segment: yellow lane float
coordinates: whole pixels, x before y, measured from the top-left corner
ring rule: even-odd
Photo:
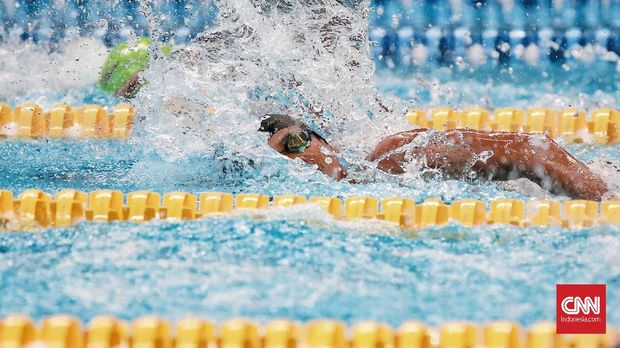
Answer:
[[[417,127],[430,128],[437,130],[464,128],[475,130],[513,132],[521,132],[535,134],[546,134],[555,139],[561,138],[571,143],[616,144],[620,143],[620,111],[611,109],[594,109],[588,116],[585,111],[574,109],[556,110],[545,108],[531,108],[527,110],[512,108],[497,108],[492,114],[486,110],[478,108],[473,108],[458,110],[450,108],[441,107],[430,110],[409,109],[406,114],[408,123]]]
[[[610,348],[618,344],[618,332],[612,328],[607,328],[607,334],[593,335],[556,335],[553,323],[540,321],[528,329],[509,321],[498,321],[480,325],[464,322],[449,322],[434,328],[415,321],[404,322],[398,329],[379,322],[363,322],[355,324],[350,328],[340,321],[328,320],[316,320],[304,324],[284,319],[273,320],[262,326],[246,319],[232,319],[219,324],[197,318],[184,319],[174,324],[155,316],[143,317],[129,323],[108,316],[96,317],[84,326],[72,316],[58,315],[43,319],[38,327],[27,317],[14,315],[0,319],[0,347],[7,348],[45,347],[64,348],[217,348],[388,348],[548,348],[568,347],[579,348]]]
[[[31,103],[19,105],[13,109],[6,104],[0,103],[0,137],[9,138],[39,138],[43,137],[56,138],[96,138],[103,139],[107,138],[124,139],[129,137],[136,111],[132,105],[126,104],[121,104],[115,107],[110,114],[104,107],[98,105],[88,105],[81,107],[74,107],[63,104],[59,104],[53,107],[48,111],[44,111],[39,105]]]
[[[409,124],[414,126],[442,130],[461,128],[489,131],[520,132],[535,134],[547,134],[555,139],[563,139],[567,142],[601,144],[620,144],[620,111],[612,109],[595,109],[588,114],[584,111],[571,108],[560,110],[538,107],[534,107],[524,110],[509,107],[496,109],[491,111],[476,107],[459,110],[447,107],[439,107],[428,110],[410,108],[405,116]],[[80,107],[74,107],[64,104],[59,104],[46,111],[35,103],[26,103],[12,108],[6,104],[0,103],[0,137],[11,138],[38,138],[42,137],[61,138],[109,138],[124,139],[129,137],[136,111],[134,106],[127,104],[121,104],[115,107],[109,112],[101,105],[88,105]]]
[[[292,194],[277,195],[273,197],[251,193],[232,194],[219,192],[204,192],[197,195],[185,192],[171,192],[163,194],[147,191],[137,191],[124,194],[120,191],[102,190],[87,193],[70,189],[58,192],[52,200],[51,195],[36,189],[29,189],[16,196],[13,192],[0,190],[0,230],[31,230],[36,228],[65,227],[84,221],[106,222],[125,221],[139,223],[155,220],[166,220],[170,221],[189,220],[235,212],[253,212],[268,209],[279,209],[302,204],[315,205],[336,219],[353,220],[371,220],[382,221],[407,230],[447,224],[451,222],[470,227],[487,224],[505,224],[520,227],[537,226],[541,227],[558,226],[569,228],[584,228],[604,224],[620,224],[620,201],[606,201],[600,202],[581,200],[560,201],[544,199],[525,201],[514,199],[496,199],[487,203],[474,199],[461,199],[448,204],[437,198],[429,198],[417,204],[413,199],[402,197],[391,197],[380,200],[369,196],[353,196],[342,198],[321,196],[308,198]]]

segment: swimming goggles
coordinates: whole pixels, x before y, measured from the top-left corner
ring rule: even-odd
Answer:
[[[301,129],[290,133],[286,136],[284,140],[285,142],[285,146],[288,152],[295,153],[303,153],[308,146],[310,145],[311,141],[311,135],[309,131],[305,129]]]

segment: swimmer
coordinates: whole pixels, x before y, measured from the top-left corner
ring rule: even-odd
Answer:
[[[415,129],[388,136],[379,143],[367,158],[369,162],[375,163],[378,169],[391,174],[401,174],[405,172],[405,165],[412,160],[421,160],[427,167],[440,170],[447,178],[467,178],[470,170],[491,180],[503,180],[525,177],[540,184],[552,192],[564,192],[573,198],[600,201],[608,190],[606,183],[587,166],[575,158],[546,135],[536,135],[508,132],[494,132],[459,129],[440,131],[424,129]],[[347,178],[347,172],[338,159],[336,150],[305,124],[286,115],[268,115],[262,121],[259,131],[270,132],[268,143],[273,149],[290,158],[300,158],[311,165],[317,165],[319,170],[329,176],[339,180]]]
[[[423,129],[416,129],[389,136],[381,141],[366,159],[375,163],[378,169],[393,174],[400,174],[405,171],[406,163],[412,160],[419,160],[431,168],[439,169],[446,177],[457,178],[468,178],[471,171],[490,180],[503,180],[525,177],[537,183],[552,192],[565,192],[574,198],[600,200],[608,188],[604,181],[590,170],[587,166],[577,160],[547,136],[502,132],[489,132],[459,129],[440,132]],[[340,180],[348,178],[347,171],[338,159],[337,151],[323,138],[304,124],[285,115],[271,115],[262,122],[261,130],[270,133],[269,146],[290,158],[300,158],[307,163],[317,166],[319,170],[329,176]],[[110,64],[108,70],[104,69],[101,85],[119,94],[128,96],[134,93],[140,85],[135,78],[148,62],[140,55],[139,60],[128,60],[136,64]],[[149,42],[139,42],[143,48],[137,51],[145,52]],[[481,159],[485,153],[489,154],[488,158]],[[127,60],[126,55],[119,55]]]

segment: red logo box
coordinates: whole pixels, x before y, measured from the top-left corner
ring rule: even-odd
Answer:
[[[606,334],[606,284],[556,284],[556,334]]]

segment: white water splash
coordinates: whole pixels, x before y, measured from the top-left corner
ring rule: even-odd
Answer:
[[[38,99],[28,101],[38,102],[45,107],[49,107],[44,96],[56,93],[62,90],[77,90],[93,86],[97,81],[99,72],[105,61],[108,52],[105,46],[101,41],[94,38],[83,38],[77,37],[64,40],[59,45],[58,49],[50,51],[49,47],[22,41],[18,36],[14,35],[0,45],[0,99],[9,99],[18,98],[24,95],[38,96]]]
[[[620,180],[618,180],[620,177],[620,162],[616,160],[606,159],[601,158],[597,158],[592,160],[587,163],[589,167],[603,179],[607,183],[609,191],[606,197],[607,199],[616,200],[620,199]]]
[[[336,146],[342,148],[345,159],[357,162],[368,153],[382,135],[406,128],[402,105],[393,108],[394,101],[385,102],[374,87],[374,64],[368,53],[367,1],[318,1],[301,0],[282,2],[221,1],[219,26],[199,37],[187,46],[176,50],[169,59],[155,59],[143,77],[150,83],[137,95],[136,105],[147,115],[146,131],[165,157],[172,160],[222,147],[225,152],[249,157],[257,161],[260,156],[272,157],[274,152],[266,146],[266,135],[257,132],[260,117],[267,113],[286,113],[306,121]]]

